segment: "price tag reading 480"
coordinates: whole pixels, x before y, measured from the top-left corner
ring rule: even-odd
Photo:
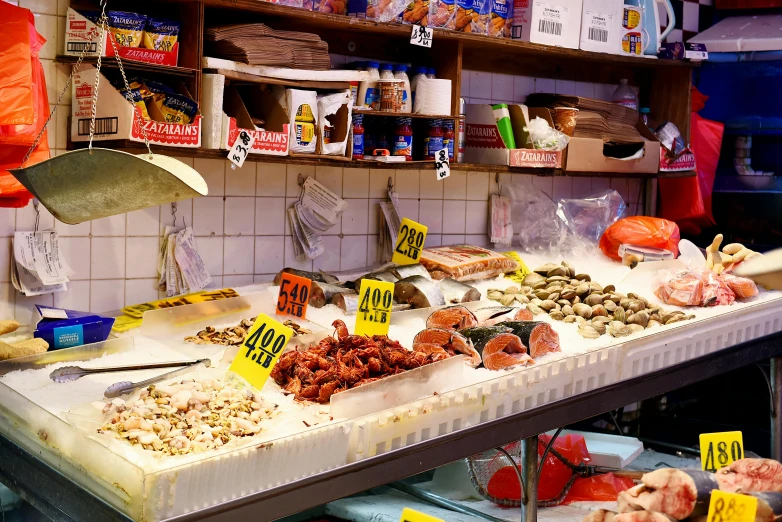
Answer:
[[[229,370],[239,375],[249,382],[255,389],[262,389],[272,370],[277,362],[293,332],[291,329],[263,314],[259,314],[253,325],[250,329],[245,340],[231,364]]]
[[[420,253],[424,246],[428,227],[403,217],[401,223],[396,245],[392,258],[393,263],[399,265],[405,265],[416,264],[420,262]]]
[[[754,522],[756,519],[756,514],[758,503],[758,499],[752,496],[734,493],[730,493],[717,490],[712,490],[711,495],[707,518],[707,522]]]
[[[706,471],[714,472],[729,465],[738,460],[744,458],[743,443],[743,439],[742,432],[738,431],[732,432],[725,432],[701,434],[699,438],[701,455],[702,469]]]
[[[286,314],[295,316],[301,318],[305,318],[311,287],[311,280],[288,273],[283,273],[281,279],[276,310],[276,314],[282,315]]]
[[[355,335],[387,335],[389,327],[393,296],[394,284],[389,282],[375,281],[364,279],[361,284],[355,331]]]

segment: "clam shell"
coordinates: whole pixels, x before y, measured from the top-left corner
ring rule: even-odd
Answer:
[[[590,339],[595,339],[599,338],[601,334],[591,325],[584,324],[579,326],[578,332],[582,337]]]
[[[598,316],[608,316],[607,311],[605,307],[601,304],[596,305],[592,306],[592,315],[593,317]]]
[[[591,277],[587,274],[578,274],[574,276],[575,278],[576,279],[580,281],[587,281],[587,282],[591,281]]]
[[[545,277],[535,272],[531,272],[524,277],[523,282],[524,285],[530,287],[542,282],[545,283]]]
[[[549,314],[552,319],[560,321],[564,319],[565,315],[559,310],[554,310],[549,313]]]
[[[585,319],[589,319],[592,314],[592,309],[589,305],[582,303],[577,303],[572,306],[573,310],[575,314],[585,318]]]
[[[545,300],[539,305],[541,309],[548,311],[558,308],[558,307],[557,303],[551,300]]]
[[[592,306],[604,303],[603,302],[602,296],[599,294],[591,294],[584,299],[584,303],[591,306]]]
[[[545,276],[551,271],[561,267],[560,266],[552,263],[547,263],[540,266],[535,269],[534,268],[534,272],[543,276]],[[551,275],[557,275],[556,273]]]

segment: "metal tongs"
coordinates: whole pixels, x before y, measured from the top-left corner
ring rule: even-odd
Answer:
[[[54,381],[60,383],[69,382],[90,374],[131,371],[178,367],[178,369],[141,381],[134,383],[130,381],[119,381],[108,387],[104,393],[105,398],[113,398],[131,392],[136,389],[147,386],[192,370],[197,366],[202,365],[207,368],[211,366],[211,359],[199,359],[201,360],[150,364],[98,368],[84,368],[77,366],[66,366],[53,371],[49,377]]]

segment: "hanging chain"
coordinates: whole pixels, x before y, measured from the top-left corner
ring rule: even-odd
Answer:
[[[93,91],[91,111],[91,117],[89,131],[89,139],[88,150],[92,153],[92,145],[96,123],[98,93],[100,81],[103,49],[107,30],[107,18],[105,13],[106,1],[101,1],[102,12],[98,22],[100,37],[98,47],[98,53],[94,86]]]

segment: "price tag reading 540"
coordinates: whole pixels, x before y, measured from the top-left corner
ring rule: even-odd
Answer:
[[[708,433],[699,435],[702,467],[704,471],[714,472],[729,465],[738,460],[744,458],[742,431],[736,431],[730,432]]]
[[[262,389],[272,370],[277,362],[293,332],[291,329],[263,314],[259,314],[255,322],[248,332],[245,340],[231,364],[229,370],[239,375],[249,382],[255,389]]]
[[[295,316],[301,318],[305,318],[311,287],[311,280],[309,279],[294,275],[286,272],[282,274],[276,309],[277,314],[286,314]]]
[[[361,284],[355,331],[355,335],[387,335],[389,327],[393,298],[394,284],[389,282],[376,281],[364,279]]]
[[[420,253],[424,246],[428,228],[425,226],[411,220],[404,218],[401,223],[396,245],[392,258],[393,263],[399,265],[405,265],[416,264],[420,262]]]

